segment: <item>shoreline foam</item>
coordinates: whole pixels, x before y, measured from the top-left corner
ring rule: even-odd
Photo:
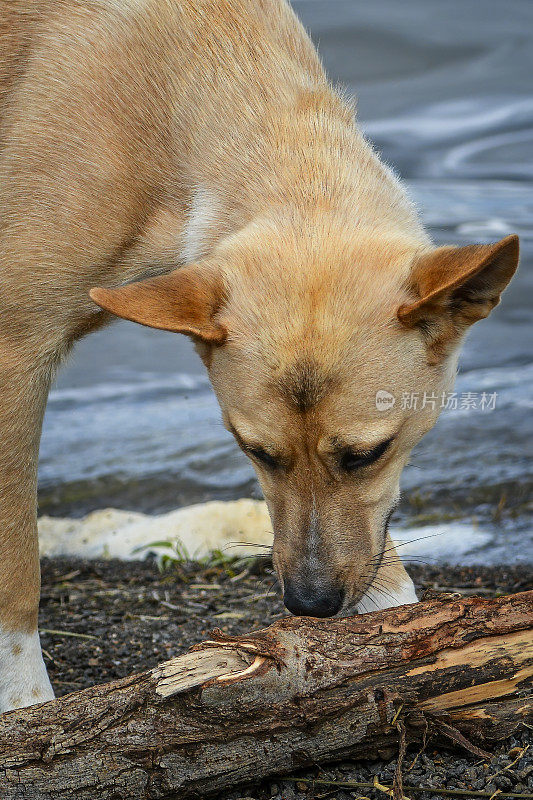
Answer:
[[[271,524],[265,502],[248,499],[241,499],[234,501],[212,501],[181,508],[164,514],[151,516],[143,513],[109,509],[95,511],[80,519],[45,517],[39,519],[40,552],[42,557],[70,556],[87,559],[117,558],[125,561],[143,559],[150,552],[160,555],[168,551],[168,542],[177,550],[194,560],[204,558],[214,551],[222,551],[229,557],[265,553],[265,547],[272,544]],[[460,563],[463,557],[488,544],[494,535],[472,524],[462,521],[433,524],[420,527],[398,528],[391,530],[392,539],[399,545],[398,552],[406,561],[423,558],[431,562]]]

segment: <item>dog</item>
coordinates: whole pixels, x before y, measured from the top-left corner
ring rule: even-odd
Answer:
[[[268,506],[274,532],[273,560],[289,612],[326,618],[352,606],[364,611],[417,601],[413,585],[397,556],[388,533],[388,521],[398,501],[400,474],[413,446],[435,423],[439,410],[430,404],[415,412],[396,403],[384,411],[375,398],[417,391],[436,397],[452,388],[460,345],[470,325],[489,314],[518,266],[518,239],[512,235],[493,245],[434,247],[397,178],[379,159],[356,126],[354,108],[330,87],[313,44],[285,0],[6,0],[0,11],[0,311],[0,489],[0,711],[45,701],[54,697],[40,650],[37,623],[40,578],[36,526],[36,480],[40,430],[49,388],[57,367],[77,339],[117,317],[192,337],[207,369],[227,427],[254,466]]]

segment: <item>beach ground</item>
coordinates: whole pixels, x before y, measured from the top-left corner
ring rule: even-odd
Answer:
[[[209,563],[176,563],[162,573],[154,562],[86,561],[75,559],[43,559],[42,568],[41,639],[50,676],[58,696],[140,671],[177,655],[208,636],[215,626],[230,634],[239,634],[265,627],[285,614],[268,560],[214,560]],[[422,800],[444,800],[448,789],[463,790],[465,800],[476,797],[467,791],[492,793],[509,793],[533,795],[533,748],[526,748],[532,732],[526,727],[521,734],[501,743],[488,763],[464,751],[437,749],[430,745],[422,753],[409,749],[403,763],[404,783],[419,788],[411,792],[405,787],[405,796]],[[322,798],[385,798],[383,791],[362,787],[343,788],[337,784],[348,781],[371,785],[376,775],[381,784],[391,786],[397,761],[389,761],[341,763],[302,771],[288,778],[277,778],[219,795],[219,800],[318,800]],[[420,597],[433,596],[437,592],[457,592],[463,595],[479,594],[487,597],[530,589],[532,569],[523,565],[512,567],[455,567],[415,565],[409,567]],[[312,784],[313,778],[332,783]],[[421,794],[420,786],[430,790]]]

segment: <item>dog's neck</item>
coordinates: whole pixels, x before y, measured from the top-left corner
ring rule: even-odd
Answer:
[[[298,224],[322,211],[349,227],[402,237],[427,246],[429,240],[405,191],[390,169],[380,161],[357,128],[352,112],[332,91],[314,93],[302,90],[292,106],[271,111],[270,117],[252,130],[234,126],[231,137],[224,143],[225,160],[217,162],[215,153],[208,152],[188,170],[190,190],[181,256],[186,263],[209,255],[220,241],[244,228],[254,220],[274,215],[288,224]]]

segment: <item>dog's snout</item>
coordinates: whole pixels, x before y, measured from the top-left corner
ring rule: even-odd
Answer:
[[[344,591],[334,586],[322,587],[310,584],[298,583],[285,579],[284,584],[284,603],[287,609],[293,614],[299,616],[328,617],[334,616],[341,609],[344,599]]]

